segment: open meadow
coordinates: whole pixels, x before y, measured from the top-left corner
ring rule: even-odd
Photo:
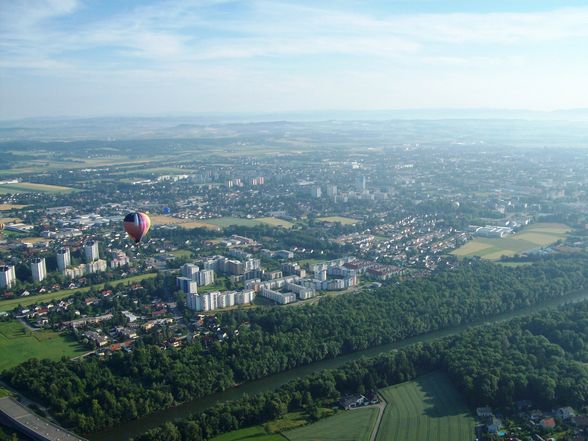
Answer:
[[[0,211],[9,211],[15,209],[21,209],[27,207],[27,205],[18,204],[4,203],[0,203]]]
[[[13,193],[33,193],[31,192],[40,193],[70,193],[79,190],[72,188],[68,187],[44,184],[33,183],[27,182],[18,182],[20,183],[8,184],[0,184],[0,194]]]
[[[331,223],[340,223],[343,225],[354,225],[360,222],[356,219],[346,217],[338,216],[330,216],[326,217],[323,217],[317,218],[317,221]]]
[[[374,407],[365,408],[342,412],[336,415],[322,419],[312,424],[296,429],[284,432],[283,435],[290,441],[369,441],[373,429],[378,415],[378,409]]]
[[[530,225],[519,232],[499,239],[478,237],[468,242],[461,247],[450,253],[460,257],[469,257],[478,256],[484,259],[491,260],[497,260],[504,256],[513,256],[517,254],[522,254],[534,249],[548,246],[560,240],[564,239],[566,235],[571,229],[565,225],[561,224],[543,223],[539,223]]]
[[[377,441],[472,441],[475,437],[475,420],[470,414],[464,402],[446,376],[442,373],[436,372],[420,377],[413,381],[403,383],[380,390],[380,393],[387,403],[377,436]]]
[[[287,441],[284,437],[279,434],[268,434],[262,426],[255,426],[233,431],[220,435],[211,439],[211,441]]]
[[[36,331],[30,331],[20,322],[13,320],[6,322],[0,322],[0,352],[2,355],[0,358],[0,371],[13,367],[31,358],[48,358],[53,360],[57,360],[64,356],[69,357],[74,357],[89,351],[88,349],[79,344],[76,340],[68,336],[63,336],[55,332],[42,330]]]

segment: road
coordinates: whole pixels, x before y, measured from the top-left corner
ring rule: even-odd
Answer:
[[[378,395],[380,399],[380,404],[379,402],[376,406],[378,407],[379,411],[378,416],[373,429],[370,437],[370,441],[375,441],[378,433],[385,408],[387,404],[385,400],[384,400],[382,396]]]

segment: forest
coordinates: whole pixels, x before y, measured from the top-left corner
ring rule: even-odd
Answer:
[[[85,434],[192,399],[205,396],[246,381],[259,378],[304,364],[454,326],[537,303],[588,287],[588,259],[584,257],[571,258],[554,258],[528,266],[513,268],[477,261],[466,261],[455,270],[441,272],[428,279],[417,279],[355,294],[322,299],[318,304],[292,308],[266,307],[218,314],[224,326],[241,331],[225,341],[206,346],[197,341],[183,349],[166,351],[155,345],[139,344],[131,354],[116,353],[104,360],[62,361],[30,360],[2,375],[3,380],[46,405],[63,424]],[[478,392],[479,382],[472,376],[458,371],[460,358],[447,357],[442,361],[464,379],[463,389]],[[402,375],[396,379],[404,381],[414,375],[414,365],[407,360],[397,361],[407,369],[384,371],[380,375]],[[496,389],[505,387],[493,373],[484,396],[490,398]],[[525,333],[518,340],[513,336],[512,346],[526,342]],[[565,334],[561,343],[571,344],[575,340]],[[544,361],[559,355],[558,351],[546,353]],[[515,386],[520,388],[520,382],[511,379]],[[565,372],[573,367],[561,365]],[[575,335],[581,331],[569,330]],[[433,353],[428,358],[440,356]]]
[[[441,370],[449,374],[457,388],[467,399],[472,407],[491,404],[506,413],[512,413],[516,400],[531,400],[534,406],[541,409],[570,405],[579,410],[588,411],[588,301],[578,305],[570,305],[555,311],[485,327],[480,327],[457,336],[425,344],[419,344],[372,358],[353,362],[334,370],[325,370],[304,378],[292,381],[274,392],[244,397],[239,400],[216,405],[202,414],[174,423],[167,423],[140,436],[137,441],[175,440],[180,441],[201,441],[225,432],[275,419],[290,411],[304,411],[312,418],[319,406],[332,406],[344,393],[355,392],[359,393],[411,380],[424,373]]]

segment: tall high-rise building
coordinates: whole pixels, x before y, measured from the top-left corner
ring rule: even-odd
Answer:
[[[177,277],[176,280],[177,284],[180,288],[185,294],[196,294],[197,292],[197,282],[192,280],[191,278],[185,277]]]
[[[315,187],[314,185],[310,187],[310,196],[313,198],[320,198],[322,194],[322,192],[321,187],[317,185]]]
[[[70,249],[66,247],[58,249],[57,252],[57,263],[59,271],[64,272],[66,268],[70,266],[71,264],[71,260]]]
[[[356,178],[356,190],[362,192],[366,190],[366,177],[363,175],[361,175]]]
[[[333,198],[337,196],[337,186],[333,184],[329,184],[328,186],[327,184],[326,191],[327,195],[329,198]]]
[[[213,284],[215,279],[214,276],[214,271],[212,270],[208,270],[204,269],[200,271],[199,271],[197,275],[197,280],[198,286],[205,286]]]
[[[84,251],[86,259],[87,262],[91,262],[95,260],[99,259],[99,251],[98,242],[93,240],[90,240],[84,244]]]
[[[0,288],[10,288],[16,283],[15,268],[13,265],[5,265],[0,267]]]
[[[45,258],[33,258],[31,261],[31,267],[32,277],[34,282],[40,282],[45,279],[47,274],[46,267]]]
[[[202,299],[200,295],[196,293],[187,293],[186,296],[186,305],[189,309],[197,311],[201,311],[203,309],[202,306]]]
[[[180,269],[181,275],[184,277],[190,278],[192,280],[197,280],[197,275],[199,271],[200,270],[198,266],[194,264],[186,263]]]

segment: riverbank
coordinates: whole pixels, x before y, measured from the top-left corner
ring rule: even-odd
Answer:
[[[552,299],[541,304],[501,314],[479,321],[442,330],[424,334],[401,341],[356,352],[298,367],[294,369],[257,380],[208,396],[189,401],[178,406],[154,413],[142,418],[123,423],[104,431],[86,435],[91,441],[124,441],[141,434],[168,421],[185,418],[192,414],[202,412],[219,402],[238,399],[245,394],[250,395],[276,389],[291,380],[302,377],[323,369],[332,369],[363,357],[373,357],[383,353],[421,342],[425,342],[457,334],[474,327],[507,320],[532,314],[545,309],[553,308],[566,304],[588,300],[588,289],[581,292],[576,292],[563,297]]]

